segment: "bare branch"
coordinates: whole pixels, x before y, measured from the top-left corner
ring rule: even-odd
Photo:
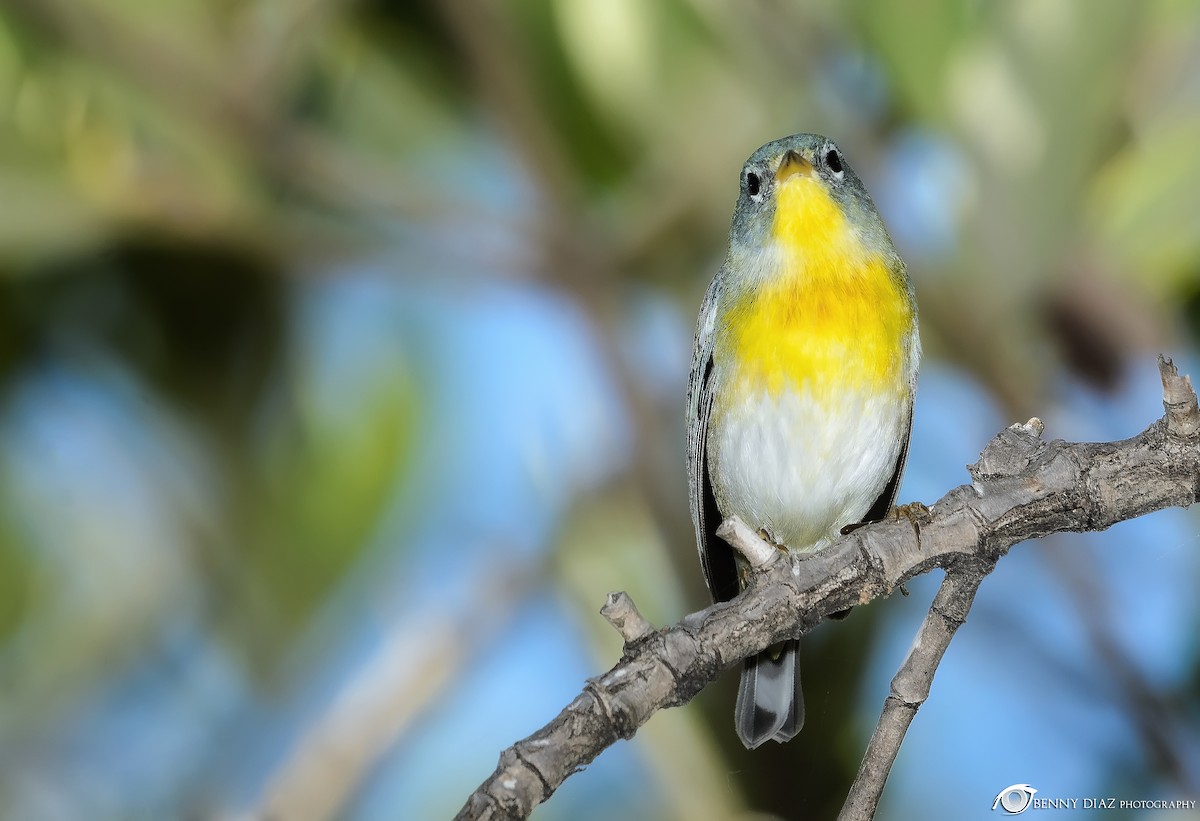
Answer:
[[[444,695],[460,668],[508,622],[515,607],[528,594],[533,568],[510,558],[501,566],[487,562],[476,567],[469,583],[471,606],[464,611],[427,607],[419,624],[398,623],[369,661],[350,677],[298,738],[294,746],[268,780],[254,807],[248,807],[236,817],[301,821],[338,817],[382,755],[396,744],[422,710]]]
[[[626,645],[623,657],[608,673],[590,680],[582,693],[546,726],[502,752],[497,769],[469,798],[457,818],[522,818],[618,738],[630,738],[658,709],[685,704],[723,670],[781,640],[807,632],[829,614],[885,596],[909,578],[940,566],[948,575],[919,634],[918,644],[893,682],[890,710],[909,714],[881,720],[867,784],[873,785],[857,817],[870,817],[907,724],[928,693],[929,682],[951,636],[965,617],[982,576],[1016,543],[1057,532],[1102,530],[1118,522],[1171,506],[1187,507],[1195,501],[1200,464],[1200,414],[1189,381],[1162,359],[1165,417],[1131,439],[1108,443],[1042,442],[1038,420],[1011,426],[996,436],[969,469],[973,482],[951,490],[924,515],[898,517],[858,529],[815,554],[777,560],[752,577],[748,589],[732,601],[717,604]]]
[[[964,622],[981,582],[995,565],[961,567],[957,564],[946,575],[907,657],[891,683],[891,690],[847,798],[838,817],[840,821],[866,821],[874,816],[887,779],[909,726],[921,705],[927,700],[935,672],[955,632]]]

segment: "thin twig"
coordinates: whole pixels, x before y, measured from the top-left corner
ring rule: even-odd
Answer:
[[[840,821],[866,821],[874,816],[887,779],[908,729],[920,706],[927,700],[934,675],[954,634],[964,622],[983,578],[991,571],[992,566],[965,569],[954,567],[948,571],[907,657],[891,683],[891,692],[885,700],[882,712],[846,801],[838,817]]]
[[[765,541],[738,517],[734,516],[726,520],[717,528],[716,535],[724,540],[738,551],[747,561],[754,570],[767,569],[783,552],[774,548]]]
[[[502,568],[490,563],[479,565],[470,582],[472,607],[461,613],[428,609],[418,626],[398,626],[368,662],[355,672],[298,738],[295,745],[269,779],[255,807],[245,810],[246,819],[307,821],[337,817],[382,755],[395,746],[422,710],[444,696],[458,671],[508,622],[516,605],[522,601],[536,575],[533,568],[509,560]]]
[[[627,645],[636,642],[653,632],[654,628],[638,610],[631,597],[626,592],[622,591],[609,594],[607,601],[600,611],[601,615],[618,631]]]

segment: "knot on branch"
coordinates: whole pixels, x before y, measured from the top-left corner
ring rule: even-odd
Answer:
[[[1040,419],[1034,417],[1024,423],[1015,423],[999,433],[985,447],[976,463],[968,466],[968,472],[976,482],[989,478],[1012,476],[1024,470],[1030,465],[1041,446],[1041,435],[1045,427]]]
[[[1200,410],[1197,405],[1197,397],[1188,375],[1181,376],[1172,360],[1159,355],[1158,362],[1163,389],[1163,402],[1165,413],[1166,428],[1169,434],[1179,438],[1192,439],[1200,432]]]
[[[737,516],[731,516],[723,521],[716,531],[716,535],[725,541],[746,559],[752,570],[759,571],[764,570],[775,562],[782,553],[764,540]]]
[[[609,593],[606,602],[601,608],[600,613],[620,634],[626,646],[635,642],[654,632],[654,627],[640,613],[632,599],[625,591]]]

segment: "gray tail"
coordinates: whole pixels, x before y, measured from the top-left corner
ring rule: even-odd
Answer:
[[[769,739],[782,743],[788,741],[800,731],[804,722],[804,708],[799,669],[799,639],[779,643],[746,661],[741,676],[735,711],[736,734],[747,749],[755,749]]]

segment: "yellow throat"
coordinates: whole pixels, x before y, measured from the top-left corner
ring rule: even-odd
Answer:
[[[810,174],[796,173],[779,181],[771,238],[774,248],[763,256],[777,269],[730,304],[718,344],[733,363],[739,390],[762,390],[776,396],[787,386],[806,386],[816,399],[830,399],[837,392],[850,388],[886,391],[903,390],[906,376],[903,361],[907,337],[912,333],[913,311],[905,284],[891,268],[887,258],[864,247],[859,236],[821,182]]]

